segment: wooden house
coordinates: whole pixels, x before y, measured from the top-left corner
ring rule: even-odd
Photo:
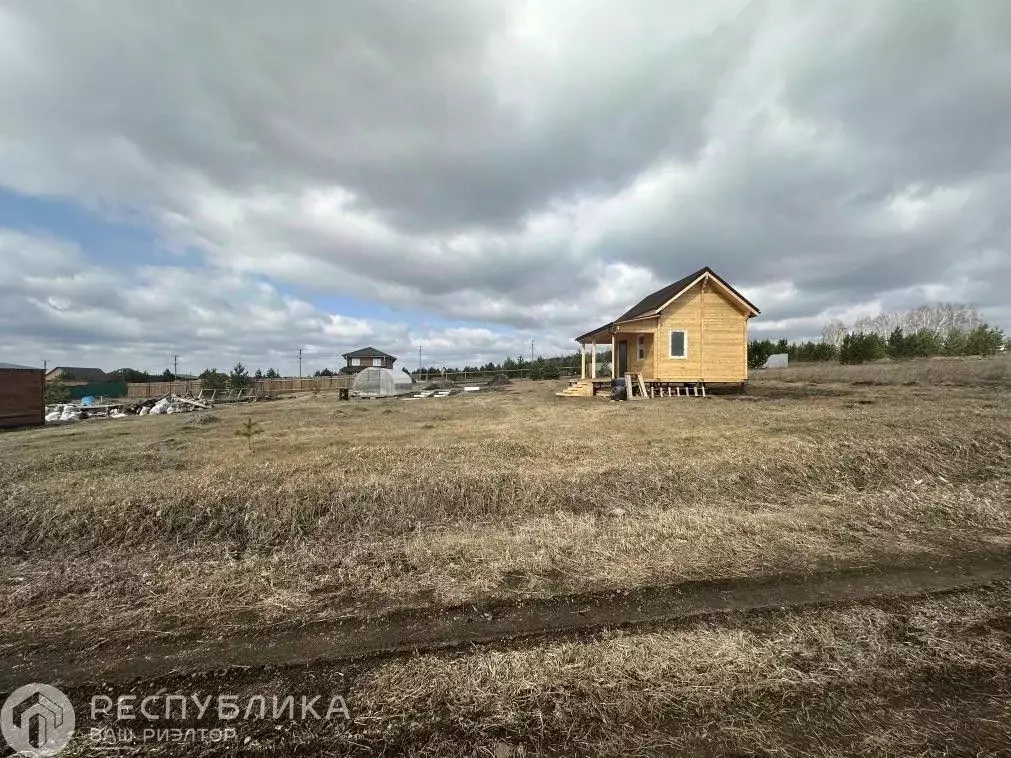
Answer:
[[[44,374],[42,369],[27,367],[14,364],[0,363],[0,429],[42,425],[45,421]]]
[[[760,313],[758,309],[710,268],[706,267],[648,295],[617,318],[576,338],[581,347],[581,380],[564,393],[571,395],[591,395],[615,378],[634,375],[636,386],[643,387],[648,395],[669,394],[672,388],[703,387],[707,384],[742,383],[747,379],[748,320]],[[610,348],[612,359],[606,376],[598,377],[597,351],[602,346]]]
[[[81,367],[54,367],[45,374],[45,381],[49,382],[58,380],[68,385],[107,382],[111,380],[108,374],[99,368]]]
[[[355,374],[369,367],[392,369],[397,358],[370,346],[341,355],[347,360],[347,365],[341,372]]]

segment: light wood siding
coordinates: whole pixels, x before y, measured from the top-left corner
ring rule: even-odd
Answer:
[[[656,341],[656,379],[668,381],[698,381],[702,379],[700,340],[702,332],[702,308],[701,285],[695,285],[667,307],[660,315]],[[670,330],[682,330],[686,332],[687,358],[669,358]]]
[[[641,373],[645,379],[654,379],[654,335],[650,333],[629,333],[622,336],[629,341],[629,349],[628,370],[632,373]],[[638,339],[641,335],[645,341],[645,356],[641,361],[638,357]]]
[[[665,381],[743,382],[747,379],[746,340],[746,315],[711,284],[704,282],[694,286],[671,304],[660,314],[655,340],[656,372],[653,378]],[[682,359],[669,357],[670,330],[686,330],[687,357]]]
[[[703,373],[705,381],[716,382],[742,382],[747,380],[747,353],[746,334],[747,316],[730,300],[717,289],[709,285],[704,294],[704,334]]]

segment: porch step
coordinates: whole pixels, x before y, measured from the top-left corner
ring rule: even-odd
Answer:
[[[592,397],[594,393],[594,386],[592,380],[579,380],[560,392],[554,393],[560,397]]]
[[[641,399],[649,399],[653,396],[648,393],[641,373],[626,373],[624,376],[626,391],[626,398],[630,400],[638,398]]]

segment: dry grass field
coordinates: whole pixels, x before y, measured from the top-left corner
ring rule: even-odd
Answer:
[[[1001,358],[847,367],[818,365],[757,373],[745,394],[618,403],[554,397],[560,384],[520,382],[502,389],[441,399],[340,402],[329,394],[182,415],[105,420],[0,435],[0,656],[85,654],[99,659],[148,644],[255,633],[289,635],[308,627],[472,605],[478,608],[695,583],[774,583],[777,576],[821,578],[843,572],[936,567],[969,560],[1004,561],[1011,544],[1011,360]],[[743,755],[946,754],[1000,754],[1008,735],[1011,595],[1000,581],[983,588],[783,610],[694,616],[682,622],[354,664],[231,672],[242,686],[283,686],[301,678],[341,683],[356,721],[338,730],[254,734],[246,749],[373,755]],[[235,431],[247,417],[262,425],[251,452]]]

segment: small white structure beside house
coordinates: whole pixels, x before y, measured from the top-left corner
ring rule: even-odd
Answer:
[[[364,396],[386,397],[414,393],[414,381],[408,374],[402,371],[395,371],[389,368],[366,367],[356,374],[351,388],[352,392]]]

